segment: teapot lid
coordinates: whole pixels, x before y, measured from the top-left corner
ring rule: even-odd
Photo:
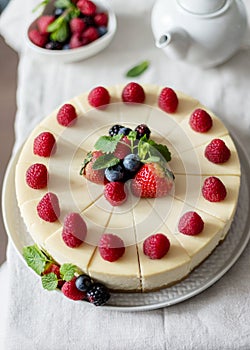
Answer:
[[[195,14],[205,15],[206,14],[210,14],[217,11],[222,8],[225,4],[227,0],[177,0],[180,6],[181,6],[186,10]]]

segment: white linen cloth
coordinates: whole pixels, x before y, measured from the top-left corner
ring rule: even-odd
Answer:
[[[250,349],[250,246],[248,246],[238,261],[222,279],[198,296],[174,306],[148,312],[127,312],[108,311],[73,302],[55,292],[48,292],[42,289],[39,279],[25,266],[9,242],[7,253],[7,261],[0,270],[0,348],[4,350],[34,350],[123,349],[197,349],[201,350],[206,349]],[[114,0],[110,2],[117,14],[118,26],[117,33],[110,46],[96,56],[81,62],[70,64],[47,63],[32,56],[25,46],[24,41],[25,30],[32,17],[31,10],[38,2],[34,0],[12,0],[0,19],[0,30],[6,41],[20,53],[17,98],[18,108],[15,125],[16,135],[16,150],[34,126],[45,116],[60,104],[72,97],[97,85],[108,85],[130,81],[124,75],[128,68],[145,59],[151,60],[150,68],[136,81],[144,83],[154,83],[173,87],[197,98],[221,117],[225,123],[243,143],[246,149],[250,150],[250,50],[242,50],[228,62],[216,68],[204,70],[169,60],[161,50],[155,48],[150,23],[150,14],[154,0]]]

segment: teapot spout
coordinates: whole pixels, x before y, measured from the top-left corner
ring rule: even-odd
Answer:
[[[176,58],[177,59],[184,59],[186,56],[188,52],[190,44],[190,38],[187,33],[186,31],[181,28],[175,28],[171,30],[169,30],[164,33],[157,39],[155,43],[156,47],[166,50],[167,52],[171,54],[171,56]]]

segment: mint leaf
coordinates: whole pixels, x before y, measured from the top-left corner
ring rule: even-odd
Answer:
[[[149,145],[146,141],[145,143],[141,138],[138,144],[138,154],[141,160],[144,161],[149,151],[150,146]]]
[[[37,245],[35,244],[36,245],[24,247],[23,250],[23,256],[29,267],[30,267],[39,275],[43,274],[42,273],[45,269],[46,262],[48,261],[47,257],[43,254]]]
[[[152,140],[148,140],[149,145],[153,147],[156,151],[160,153],[166,161],[167,162],[169,162],[171,159],[171,154],[167,146],[162,144],[158,144],[154,141]],[[155,152],[152,152],[150,153],[156,155]],[[151,152],[151,149],[150,150]]]
[[[44,289],[51,291],[56,289],[58,284],[58,279],[55,273],[52,272],[52,273],[47,274],[42,276],[41,281],[42,279],[42,285]]]
[[[70,0],[56,0],[54,4],[55,7],[60,8],[67,8],[71,6],[72,4]]]
[[[36,6],[32,11],[33,13],[37,11],[40,7],[44,7],[48,4],[50,0],[45,0],[43,1]]]
[[[119,163],[120,161],[119,159],[114,156],[115,155],[108,153],[110,154],[104,154],[104,155],[99,157],[94,163],[92,167],[93,170],[98,170],[110,167],[115,165]]]
[[[83,175],[84,170],[87,164],[92,160],[93,156],[92,157],[92,152],[90,152],[92,151],[88,152],[82,164],[82,166],[80,170],[80,175]]]
[[[60,26],[59,28],[54,31],[53,30],[50,36],[50,39],[54,41],[63,42],[68,38],[69,34],[69,28],[67,23],[65,19],[63,19],[63,21]],[[51,25],[53,24],[52,22]]]
[[[144,61],[139,64],[135,66],[129,70],[128,71],[126,74],[126,77],[136,77],[140,75],[148,68],[150,63],[148,62],[150,61]]]
[[[156,156],[150,156],[150,157],[142,161],[145,163],[156,163],[160,162],[160,157]]]
[[[51,33],[59,29],[62,25],[64,21],[64,17],[62,16],[59,17],[51,23],[49,24],[47,28],[47,32]]]
[[[137,137],[137,132],[135,131],[130,131],[130,132],[127,136],[128,139],[132,141],[135,141]]]
[[[118,143],[121,139],[123,137],[122,133],[121,135],[109,136],[101,136],[94,145],[95,149],[101,151],[105,153],[110,153],[114,152]]]
[[[77,272],[77,267],[75,265],[71,264],[67,263],[69,264],[63,264],[60,269],[60,272],[63,280],[68,281],[70,281],[74,276],[75,272]]]

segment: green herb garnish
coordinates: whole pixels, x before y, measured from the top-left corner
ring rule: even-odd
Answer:
[[[128,71],[126,74],[126,77],[135,77],[140,76],[143,72],[147,70],[150,64],[149,61],[146,60],[144,61],[130,69]]]

